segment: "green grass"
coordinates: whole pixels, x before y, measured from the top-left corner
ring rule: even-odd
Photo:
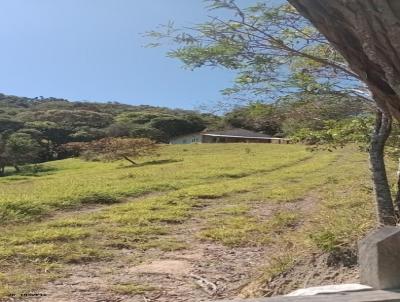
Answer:
[[[373,221],[373,208],[366,156],[351,148],[330,152],[308,152],[304,146],[259,144],[218,144],[214,145],[164,146],[159,159],[143,158],[141,166],[131,167],[122,162],[110,163],[88,162],[72,159],[42,164],[38,173],[0,177],[0,214],[2,231],[0,235],[0,298],[20,288],[36,288],[42,283],[62,275],[63,270],[71,264],[93,261],[112,261],[115,251],[126,248],[139,251],[154,249],[166,252],[190,248],[187,242],[170,238],[177,226],[184,225],[194,217],[202,220],[205,227],[193,236],[198,239],[212,241],[232,247],[269,245],[285,252],[274,256],[277,260],[266,271],[276,273],[294,264],[294,259],[306,251],[332,251],[351,244],[371,228]],[[312,209],[291,210],[284,205],[293,205],[311,195],[317,200]],[[109,289],[115,292],[132,295],[141,292],[142,287],[130,284]],[[263,216],[257,210],[270,205],[273,209],[269,215]],[[86,206],[90,209],[101,207],[100,211],[85,211]],[[27,278],[33,271],[36,278]]]
[[[71,159],[45,164],[42,169],[51,171],[51,173],[38,176],[21,176],[20,181],[17,176],[12,176],[0,178],[0,221],[4,223],[18,221],[31,221],[44,216],[56,210],[77,207],[83,204],[92,203],[114,203],[125,197],[137,196],[150,192],[158,192],[181,189],[196,185],[204,184],[204,187],[198,186],[198,194],[207,198],[207,191],[203,192],[209,183],[214,183],[216,179],[225,178],[227,174],[231,175],[250,175],[281,167],[309,157],[309,153],[302,148],[295,146],[286,146],[287,150],[285,155],[281,153],[279,146],[270,146],[265,153],[262,146],[254,145],[250,154],[246,153],[245,146],[235,145],[226,146],[218,145],[199,145],[196,150],[191,146],[184,149],[179,146],[169,146],[160,154],[161,158],[168,158],[169,161],[137,167],[132,167],[122,162],[112,163],[85,162],[77,159]],[[144,159],[144,163],[155,159]]]

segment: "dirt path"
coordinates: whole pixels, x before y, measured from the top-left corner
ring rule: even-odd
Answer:
[[[197,302],[237,297],[241,290],[250,282],[259,275],[259,271],[273,253],[270,246],[230,248],[217,243],[202,240],[196,235],[206,227],[206,220],[201,219],[201,213],[195,213],[192,218],[180,225],[176,225],[172,235],[163,236],[162,240],[185,242],[188,248],[180,250],[165,252],[158,249],[152,249],[145,251],[123,249],[114,251],[116,256],[109,262],[100,262],[69,266],[66,278],[54,281],[46,285],[40,292],[47,296],[13,301],[48,302],[152,302],[188,301]],[[263,202],[254,205],[254,214],[266,219],[282,207],[305,213],[309,213],[317,201],[315,196],[290,203],[282,204]],[[211,201],[209,205],[196,211],[202,212],[212,210]],[[137,261],[128,260],[133,258]]]
[[[194,218],[175,228],[174,235],[166,236],[162,240],[185,241],[189,249],[168,252],[152,249],[145,252],[140,252],[136,250],[118,250],[112,262],[101,262],[69,266],[68,271],[68,277],[48,284],[41,292],[47,295],[44,297],[27,299],[26,301],[57,302],[81,301],[85,302],[140,301],[156,301],[160,302],[175,301],[205,301],[228,297],[234,297],[249,281],[254,273],[256,268],[263,264],[266,248],[238,248],[232,249],[216,243],[201,241],[196,235],[204,226],[204,221]],[[112,290],[122,284],[128,284],[145,285],[144,293],[125,295]],[[132,256],[144,260],[139,265],[128,264],[123,260]]]

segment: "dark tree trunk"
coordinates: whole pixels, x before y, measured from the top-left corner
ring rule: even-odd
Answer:
[[[389,125],[391,115],[400,121],[400,0],[288,0],[304,17],[310,20],[313,24],[346,59],[350,67],[368,87],[372,93],[375,101],[382,114],[382,120],[377,122],[371,145],[370,156],[378,214],[378,223],[393,225],[393,205],[386,174],[383,156],[384,145],[390,129]]]
[[[127,156],[123,156],[124,159],[128,161],[133,165],[137,165],[137,163],[132,160],[128,157]]]
[[[386,141],[390,134],[392,121],[391,118],[378,111],[376,119],[375,129],[371,139],[371,143],[369,151],[370,159],[370,164],[377,209],[377,220],[380,225],[396,225],[396,216],[385,166],[384,157],[384,149]]]
[[[398,221],[400,218],[400,157],[399,159],[397,173],[397,190],[395,199],[394,203],[396,211]]]
[[[5,174],[5,167],[6,166],[2,165],[0,167],[0,176],[4,176]]]
[[[374,96],[379,108],[384,112],[389,113],[400,121],[400,0],[287,0],[305,17],[310,20],[313,24],[346,59],[350,67],[366,84]]]
[[[15,170],[17,173],[21,172],[21,170],[18,165],[14,165]]]

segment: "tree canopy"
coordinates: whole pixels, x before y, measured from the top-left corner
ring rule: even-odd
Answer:
[[[228,100],[250,100],[257,102],[271,102],[294,94],[303,93],[325,96],[329,99],[344,96],[362,100],[376,108],[375,128],[370,138],[369,154],[377,204],[378,220],[380,224],[396,224],[395,211],[385,166],[384,149],[391,132],[393,116],[400,120],[400,70],[398,33],[400,29],[400,6],[397,0],[377,0],[287,0],[291,4],[275,5],[268,5],[262,2],[246,8],[239,7],[235,0],[207,0],[210,10],[224,10],[231,13],[223,16],[216,14],[206,22],[190,27],[175,27],[173,23],[168,24],[160,29],[147,34],[156,41],[150,46],[158,46],[160,42],[172,43],[176,47],[167,55],[179,59],[189,68],[198,68],[204,66],[216,66],[236,70],[238,75],[234,86],[225,90],[226,94],[232,97]],[[400,208],[400,198],[395,207]],[[235,117],[234,122],[241,120]],[[396,211],[400,218],[400,210]]]
[[[196,111],[147,106],[146,105],[134,106],[116,103],[72,102],[63,99],[49,98],[27,98],[0,94],[0,173],[4,174],[4,166],[13,166],[18,170],[20,165],[63,158],[74,154],[59,147],[71,142],[88,142],[115,137],[136,138],[148,138],[160,143],[167,143],[171,137],[202,130],[206,128],[213,128],[222,118],[217,116]]]
[[[351,70],[344,59],[340,54],[310,22],[302,16],[291,6],[287,4],[279,5],[269,5],[265,3],[258,3],[250,7],[240,8],[233,0],[208,0],[209,8],[214,15],[206,22],[189,27],[177,27],[172,23],[166,25],[157,30],[149,32],[148,36],[154,41],[149,46],[158,46],[162,43],[171,44],[175,47],[167,55],[182,61],[186,67],[193,69],[205,66],[217,66],[238,71],[234,86],[223,90],[230,100],[271,101],[275,100],[283,95],[289,95],[295,92],[304,92],[317,94],[354,95],[368,99],[368,93],[358,75]],[[219,15],[220,10],[225,10],[227,17],[223,18]]]
[[[399,217],[400,199],[393,203],[391,191],[387,175],[383,152],[392,129],[392,116],[400,120],[400,86],[399,82],[400,68],[400,63],[398,59],[400,55],[398,36],[400,29],[400,5],[398,1],[388,0],[377,1],[371,0],[354,0],[350,1],[336,0],[329,1],[313,0],[289,0],[289,2],[323,34],[348,62],[349,67],[368,88],[379,110],[377,114],[374,131],[371,137],[370,154],[370,160],[377,206],[378,222],[381,224],[396,225],[396,210]],[[397,183],[400,192],[400,177]]]
[[[381,1],[367,0],[355,0],[349,1],[335,0],[331,1],[311,0],[288,0],[291,4],[317,28],[335,47],[347,61],[352,71],[367,85],[380,109],[400,119],[400,86],[399,81],[400,71],[400,63],[398,59],[400,53],[398,35],[400,29],[399,20],[400,5],[398,1],[386,0]]]

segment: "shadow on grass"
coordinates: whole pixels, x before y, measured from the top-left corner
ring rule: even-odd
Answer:
[[[38,164],[34,165],[32,165],[24,166],[20,167],[20,171],[17,171],[12,168],[7,168],[3,177],[11,177],[15,176],[19,178],[19,177],[28,176],[38,177],[47,175],[54,174],[58,169],[54,167],[45,166]]]
[[[123,199],[119,199],[115,196],[105,193],[94,193],[74,199],[69,198],[58,204],[45,204],[23,201],[9,201],[0,203],[0,225],[13,224],[27,222],[37,222],[49,217],[58,211],[65,210],[75,210],[80,209],[86,206],[97,205],[109,205],[119,203]]]
[[[114,196],[108,194],[100,193],[93,193],[93,194],[80,198],[79,201],[82,205],[95,204],[114,204],[119,202],[120,200]]]
[[[120,167],[120,168],[124,169],[128,168],[143,167],[141,166],[157,165],[166,164],[179,162],[183,162],[183,159],[166,159],[162,160],[156,160],[148,161],[143,163],[139,163],[135,165],[131,165]]]

